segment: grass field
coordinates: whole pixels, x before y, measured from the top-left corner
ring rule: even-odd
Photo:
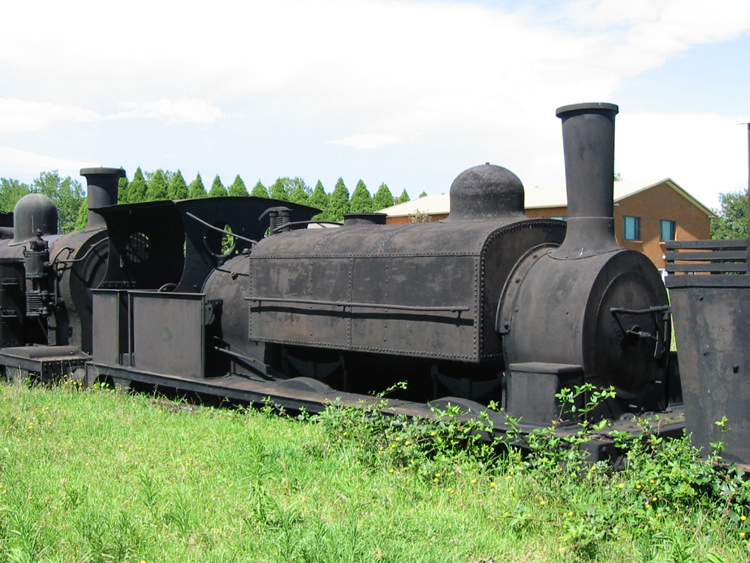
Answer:
[[[747,491],[742,481],[694,461],[687,445],[636,444],[629,469],[613,473],[603,464],[567,463],[542,455],[532,460],[498,453],[471,439],[454,419],[422,428],[402,420],[332,407],[320,417],[287,418],[269,412],[204,408],[142,395],[134,396],[106,390],[78,391],[73,384],[51,389],[2,385],[0,389],[0,561],[110,562],[350,562],[521,563],[591,561],[685,561],[733,562],[750,560]]]

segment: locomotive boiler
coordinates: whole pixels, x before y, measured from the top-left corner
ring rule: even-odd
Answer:
[[[24,293],[26,305],[41,302],[47,341],[23,340],[44,346],[16,346],[0,352],[0,364],[10,367],[19,355],[52,356],[60,344],[72,344],[86,356],[85,368],[76,373],[88,383],[102,378],[119,385],[155,385],[253,403],[271,397],[281,406],[319,410],[334,398],[354,405],[368,393],[405,380],[408,388],[390,407],[412,414],[428,414],[430,406],[450,402],[474,409],[495,400],[530,426],[545,426],[560,413],[555,394],[562,388],[589,382],[601,387],[613,385],[618,395],[597,414],[615,418],[624,413],[663,409],[668,398],[668,299],[658,271],[642,254],[617,247],[613,233],[614,122],[618,106],[600,103],[565,106],[556,113],[562,120],[569,208],[568,221],[525,217],[523,184],[515,174],[500,166],[485,164],[463,171],[450,186],[451,215],[441,222],[387,225],[383,214],[350,214],[338,228],[311,228],[318,210],[285,202],[247,198],[224,198],[117,205],[91,205],[102,252],[78,242],[52,247],[55,234],[42,232],[24,241],[24,257],[12,267],[25,271],[29,292]],[[66,339],[58,338],[65,314],[86,321]],[[76,264],[97,255],[96,267],[76,275]],[[62,297],[65,290],[84,298],[84,307]],[[71,272],[67,279],[59,252],[64,247]],[[73,273],[82,280],[74,287]]]
[[[409,381],[408,399],[420,402],[451,396],[479,402],[500,401],[508,412],[545,425],[560,411],[554,396],[561,388],[589,381],[600,387],[615,386],[618,398],[607,405],[607,416],[665,407],[669,330],[668,299],[658,271],[643,254],[618,247],[613,228],[614,123],[618,107],[611,104],[582,104],[560,108],[557,115],[562,119],[569,208],[568,224],[548,219],[528,219],[524,213],[524,189],[518,177],[503,167],[487,164],[472,168],[457,176],[450,189],[451,212],[446,221],[387,226],[378,214],[349,215],[340,229],[301,230],[268,237],[253,247],[243,289],[246,323],[236,323],[237,333],[223,335],[228,347],[254,345],[256,359],[267,377],[304,377],[323,381],[337,389],[359,393],[381,389],[397,381]],[[235,282],[217,272],[209,278],[204,291],[208,297],[224,295]]]

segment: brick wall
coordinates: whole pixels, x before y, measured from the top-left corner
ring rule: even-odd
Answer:
[[[697,240],[710,238],[710,218],[690,201],[667,184],[661,184],[652,188],[635,194],[616,203],[614,208],[615,232],[617,241],[622,247],[643,252],[660,270],[665,268],[664,258],[665,246],[660,240],[660,220],[670,220],[676,222],[675,240]],[[641,217],[641,240],[623,240],[623,216]],[[554,217],[567,215],[567,207],[558,208],[530,209],[525,211],[529,217]]]

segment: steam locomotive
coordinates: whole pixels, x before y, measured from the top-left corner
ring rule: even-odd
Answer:
[[[0,363],[8,376],[35,372],[47,377],[69,370],[88,383],[102,378],[118,385],[154,385],[250,402],[272,397],[279,405],[316,411],[332,399],[350,403],[399,381],[408,381],[406,392],[389,408],[417,415],[448,400],[474,409],[495,399],[527,426],[546,426],[560,411],[555,395],[561,388],[591,382],[598,387],[615,386],[616,394],[598,414],[616,419],[626,413],[664,410],[674,389],[669,363],[670,324],[667,294],[657,268],[641,253],[620,248],[614,239],[613,200],[615,104],[597,103],[560,107],[556,114],[562,121],[569,214],[567,221],[525,217],[523,184],[510,170],[489,163],[464,170],[451,185],[451,215],[444,221],[388,226],[382,213],[348,214],[340,228],[314,228],[317,209],[291,203],[249,197],[115,204],[120,169],[84,169],[89,195],[89,222],[85,230],[62,236],[55,234],[56,210],[42,195],[25,196],[16,207],[12,239],[0,240]]]

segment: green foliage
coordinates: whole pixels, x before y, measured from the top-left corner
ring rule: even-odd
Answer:
[[[357,184],[351,198],[349,208],[352,213],[367,211],[373,211],[373,200],[371,195],[364,182],[360,179]]]
[[[299,204],[303,205],[307,205],[310,197],[308,190],[305,189],[305,186],[298,186],[290,196],[290,202]]]
[[[222,183],[218,174],[217,174],[213,180],[211,189],[208,194],[209,197],[225,197],[228,195],[227,190]]]
[[[178,169],[176,173],[173,174],[168,187],[167,199],[176,200],[187,199],[189,196],[188,187],[180,170]]]
[[[4,561],[315,561],[329,563],[344,561],[464,561],[469,562],[532,561],[540,563],[619,561],[719,563],[749,560],[747,486],[729,466],[696,458],[688,440],[659,440],[656,430],[660,422],[642,423],[640,436],[621,438],[625,467],[617,472],[606,462],[573,461],[541,448],[525,455],[477,439],[478,431],[492,429],[488,419],[468,420],[453,406],[433,410],[434,419],[421,421],[377,412],[386,405],[383,395],[357,408],[334,403],[317,416],[284,417],[270,404],[260,409],[212,409],[147,395],[135,396],[98,388],[81,391],[73,381],[54,390],[0,385],[0,437],[0,558]],[[573,390],[560,395],[563,404],[581,405]],[[534,456],[556,456],[557,463],[537,462]]]
[[[190,185],[188,190],[188,194],[190,199],[204,198],[208,196],[200,174],[198,172],[194,181]]]
[[[388,400],[383,396],[398,388],[404,389],[406,384],[400,383],[378,396],[368,403],[364,402],[357,406],[343,406],[337,402],[332,403],[316,419],[333,436],[356,443],[359,462],[365,466],[422,480],[435,485],[450,483],[459,475],[469,470],[480,471],[488,470],[497,459],[497,451],[493,445],[482,440],[482,432],[492,429],[491,421],[485,416],[466,420],[461,417],[461,409],[457,406],[447,406],[445,410],[433,408],[434,418],[426,419],[411,419],[403,415],[384,416],[381,412],[387,408]]]
[[[328,207],[329,201],[329,196],[325,191],[321,181],[319,179],[307,203],[309,205],[315,208],[324,210]],[[315,216],[316,219],[321,219],[326,213],[322,213]]]
[[[161,169],[157,169],[151,176],[146,193],[146,201],[151,201],[164,200],[168,198],[168,193],[169,185],[164,173]]]
[[[735,193],[720,193],[720,209],[715,211],[716,217],[711,220],[711,239],[742,239],[748,237],[748,201],[746,192],[737,192]]]
[[[420,193],[419,198],[426,197],[428,195],[426,191],[424,191]]]
[[[17,180],[13,179],[0,178],[0,211],[7,212],[12,212],[18,200],[25,195],[31,193],[30,188],[27,184],[24,184]]]
[[[41,172],[39,177],[32,182],[31,191],[41,193],[53,200],[58,209],[58,232],[67,233],[74,230],[77,222],[80,206],[85,197],[85,193],[80,183],[69,176],[62,179],[57,171]]]
[[[125,176],[118,179],[118,202],[123,204],[130,203],[130,197],[129,182]]]
[[[80,205],[76,223],[75,230],[82,230],[86,227],[88,220],[88,208],[87,201],[85,198]]]
[[[258,182],[250,193],[251,196],[256,197],[270,197],[266,188],[259,179]]]
[[[129,183],[127,193],[128,197],[126,203],[137,203],[147,201],[147,192],[148,186],[142,171],[140,167],[137,167],[132,179]]]
[[[244,183],[239,174],[237,174],[233,182],[230,186],[228,190],[228,195],[232,197],[245,197],[249,195],[246,187]]]
[[[291,194],[290,189],[292,186],[292,179],[288,177],[279,177],[270,188],[269,194],[271,198],[283,201],[290,201],[290,196]]]
[[[402,193],[399,197],[397,201],[397,203],[404,203],[410,201],[410,198],[405,188]]]
[[[393,206],[396,202],[396,201],[387,185],[382,182],[373,198],[373,210],[378,211],[387,207]]]
[[[332,192],[329,197],[328,206],[324,216],[327,220],[336,221],[342,221],[345,213],[349,213],[350,204],[349,200],[350,194],[342,178],[339,178]]]

